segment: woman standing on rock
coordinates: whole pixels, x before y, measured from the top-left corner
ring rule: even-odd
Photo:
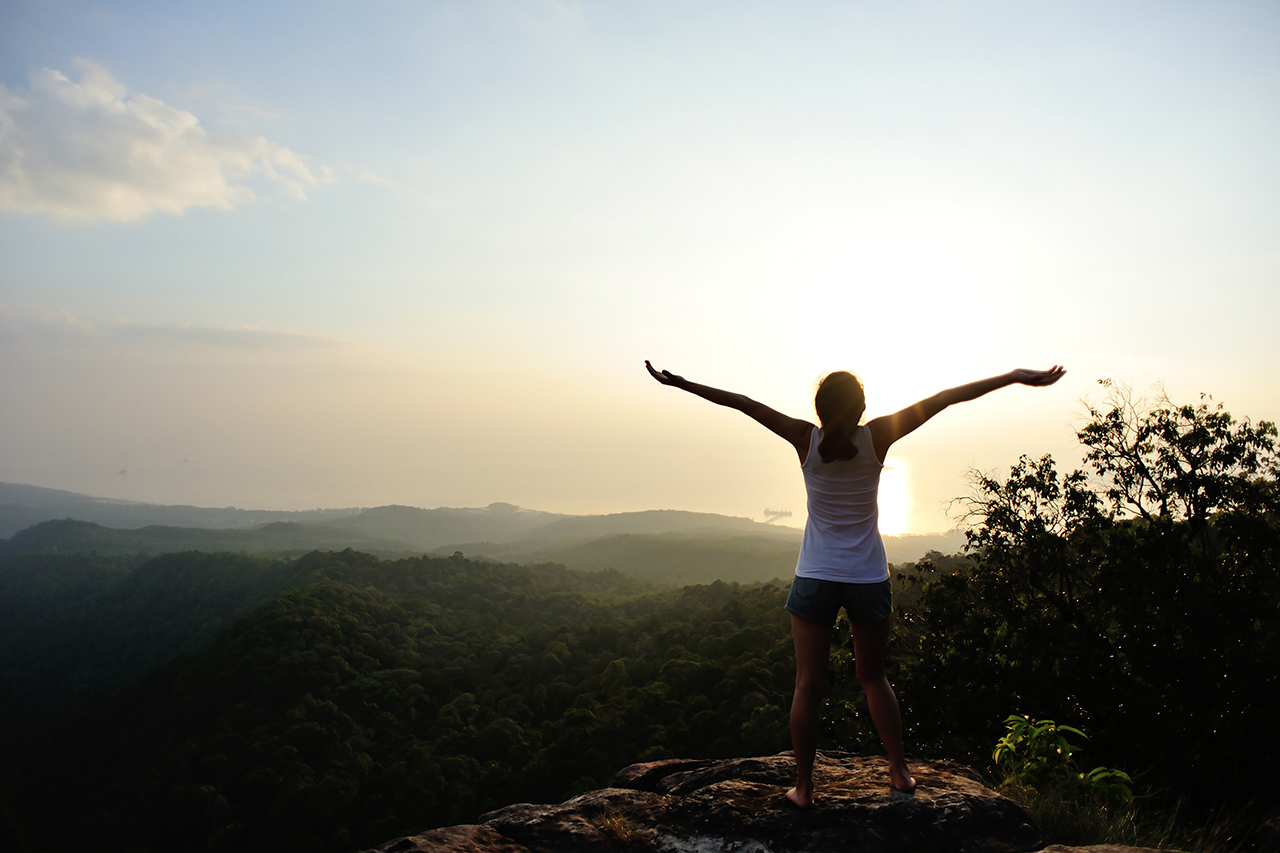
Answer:
[[[905,760],[899,704],[885,674],[884,659],[891,626],[891,593],[887,560],[878,528],[877,497],[880,473],[889,447],[950,405],[969,401],[1009,385],[1048,386],[1058,381],[1065,372],[1059,365],[1043,371],[1021,369],[940,392],[898,412],[860,424],[866,404],[862,384],[855,375],[840,370],[823,377],[815,395],[815,409],[821,426],[787,416],[745,396],[689,381],[645,362],[653,379],[746,414],[795,447],[806,485],[808,515],[796,572],[786,606],[790,613],[798,672],[789,721],[797,770],[796,786],[785,794],[794,805],[806,809],[814,803],[812,777],[833,627],[840,608],[845,607],[851,624],[857,674],[866,695],[873,722],[888,754],[891,788],[909,794],[916,787]]]

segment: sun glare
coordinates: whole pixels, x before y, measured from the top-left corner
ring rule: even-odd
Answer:
[[[887,466],[882,470],[878,494],[879,516],[879,528],[882,535],[901,535],[908,532],[908,519],[911,502],[908,487],[908,479],[905,463],[896,459],[892,466]]]

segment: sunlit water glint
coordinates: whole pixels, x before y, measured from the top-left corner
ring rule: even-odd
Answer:
[[[879,528],[882,535],[901,535],[908,532],[908,518],[911,502],[908,487],[908,476],[905,462],[895,459],[892,464],[885,467],[881,473],[879,492]]]

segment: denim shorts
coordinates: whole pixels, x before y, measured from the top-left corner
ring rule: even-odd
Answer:
[[[785,609],[794,615],[809,622],[834,626],[840,607],[844,607],[852,623],[870,623],[880,621],[890,616],[892,597],[890,579],[875,583],[850,583],[803,577],[795,577],[791,586]]]

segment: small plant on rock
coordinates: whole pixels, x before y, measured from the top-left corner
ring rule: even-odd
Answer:
[[[1132,779],[1123,771],[1099,766],[1086,773],[1078,770],[1073,759],[1077,747],[1066,736],[1074,735],[1082,739],[1088,739],[1082,731],[1071,726],[1059,725],[1051,720],[1033,720],[1023,715],[1011,715],[1005,720],[1006,734],[997,743],[992,757],[1008,779],[1015,779],[1022,785],[1062,793],[1074,788],[1081,794],[1110,803],[1122,805],[1133,800]]]
[[[598,818],[597,824],[606,835],[624,844],[629,844],[636,838],[638,831],[635,825],[624,815],[605,809]]]
[[[1022,804],[1045,833],[1056,843],[1073,844],[1130,843],[1143,836],[1144,831],[1135,824],[1136,812],[1131,778],[1124,771],[1099,766],[1088,772],[1081,771],[1073,760],[1077,747],[1068,736],[1087,739],[1083,731],[1048,720],[1033,720],[1023,715],[1011,715],[1005,721],[1006,733],[997,743],[992,756],[1004,777],[999,789]]]

